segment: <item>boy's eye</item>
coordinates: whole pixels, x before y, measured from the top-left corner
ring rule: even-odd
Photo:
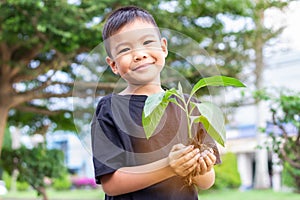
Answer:
[[[146,41],[142,44],[146,45],[151,43],[155,41],[152,40],[148,40]]]
[[[121,49],[118,53],[118,54],[126,52],[130,50],[130,48],[123,48],[125,49]]]

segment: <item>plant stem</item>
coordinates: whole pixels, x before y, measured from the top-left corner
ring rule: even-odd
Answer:
[[[177,102],[176,104],[185,112],[187,120],[188,136],[190,138],[192,138],[192,126],[190,118],[190,113],[188,109],[188,105],[190,100],[192,99],[189,98],[186,102],[185,97],[175,93],[174,95],[177,97],[178,97],[178,99],[182,101],[183,105],[184,106],[179,105],[181,104]]]
[[[188,135],[191,140],[192,137],[192,126],[190,118],[190,114],[188,108],[188,104],[185,100],[184,98],[183,101],[186,117],[187,119],[188,133]]]

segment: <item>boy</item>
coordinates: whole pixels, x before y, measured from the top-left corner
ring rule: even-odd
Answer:
[[[165,63],[165,59],[168,53],[166,39],[161,37],[156,23],[153,18],[146,10],[132,6],[116,9],[107,20],[102,34],[108,56],[106,60],[114,73],[120,75],[127,83],[127,87],[119,93],[113,93],[102,98],[98,104],[92,124],[92,138],[93,158],[96,182],[101,185],[106,195],[105,199],[113,200],[118,199],[155,199],[168,200],[197,199],[197,191],[194,187],[186,185],[184,178],[194,170],[198,170],[201,175],[193,177],[194,184],[201,189],[207,189],[213,185],[215,177],[213,165],[220,162],[219,155],[214,142],[199,124],[194,127],[195,132],[202,131],[202,138],[205,143],[211,143],[215,153],[206,152],[200,156],[199,149],[181,144],[188,142],[186,131],[186,121],[181,110],[174,104],[169,104],[156,131],[150,139],[146,140],[141,122],[142,112],[147,96],[163,91],[160,79],[160,73]]]

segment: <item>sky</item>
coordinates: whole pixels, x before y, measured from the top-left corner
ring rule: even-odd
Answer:
[[[294,90],[300,91],[299,77],[300,75],[300,65],[299,67],[300,59],[300,28],[299,24],[300,16],[300,1],[296,1],[291,3],[290,2],[290,6],[282,12],[277,11],[273,11],[266,14],[266,21],[275,26],[280,26],[285,25],[286,27],[282,34],[279,38],[278,46],[288,50],[290,50],[285,53],[279,51],[277,54],[272,55],[264,60],[269,64],[264,74],[264,79],[266,84],[278,87],[285,87]]]
[[[265,19],[266,23],[271,24],[275,27],[278,27],[284,25],[287,26],[280,37],[280,42],[282,47],[297,51],[300,51],[300,28],[299,24],[300,14],[300,1],[294,1],[296,2],[291,2],[288,8],[287,8],[282,11],[275,10],[271,10],[265,14]]]

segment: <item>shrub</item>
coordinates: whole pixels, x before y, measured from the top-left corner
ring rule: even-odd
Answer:
[[[5,185],[8,191],[9,190],[11,189],[11,187],[12,178],[7,171],[4,171],[3,175],[3,179],[5,183]],[[17,181],[16,184],[16,189],[19,191],[24,191],[28,190],[30,186],[29,185],[27,182],[23,181]]]
[[[283,185],[284,185],[291,188],[296,188],[296,186],[295,179],[292,174],[293,172],[293,168],[291,168],[289,164],[286,162],[285,164],[284,162],[284,167],[282,173],[282,181]]]
[[[219,165],[217,165],[213,168],[215,169],[216,177],[215,183],[213,187],[215,189],[235,188],[237,188],[240,186],[241,182],[240,177],[237,166],[237,159],[235,154],[231,153],[227,153],[222,156],[222,163]]]
[[[11,183],[12,179],[10,175],[5,171],[3,173],[3,178],[2,176],[4,183],[5,181],[5,185],[8,191],[9,189],[10,191],[11,185]]]
[[[17,190],[20,191],[27,191],[29,188],[29,184],[27,182],[23,181],[17,181],[16,186]]]
[[[53,180],[53,182],[52,186],[55,190],[59,190],[59,191],[63,190],[67,190],[71,188],[72,184],[71,179],[70,181],[70,177],[67,173],[65,174],[60,178],[57,178]]]

